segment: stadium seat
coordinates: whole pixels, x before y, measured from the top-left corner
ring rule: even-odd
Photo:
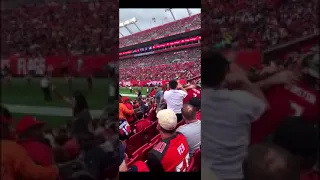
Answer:
[[[152,143],[149,143],[147,147],[143,149],[143,150],[141,154],[141,159],[143,160],[147,160],[148,155],[149,151],[151,151],[153,148],[159,141],[158,142],[156,141]]]
[[[126,152],[129,158],[131,158],[133,153],[138,149],[144,145],[146,143],[145,136],[145,135],[143,131],[138,133],[137,133],[130,137],[127,141]]]
[[[201,168],[201,150],[199,149],[197,149],[193,155],[190,160],[190,164],[186,171],[189,172],[199,172]]]
[[[145,135],[146,139],[147,144],[148,143],[151,142],[151,139],[156,136],[159,132],[156,128],[157,124],[157,122],[154,122],[153,124],[148,127],[143,131]]]
[[[152,138],[150,143],[154,143],[154,142],[158,143],[161,139],[161,135],[159,134],[157,135],[156,136]]]
[[[146,144],[144,145],[135,151],[132,155],[132,158],[133,156],[135,160],[141,160],[142,152],[144,152],[145,149],[149,147],[149,144]]]

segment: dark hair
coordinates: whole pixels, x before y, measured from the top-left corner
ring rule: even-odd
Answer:
[[[257,144],[250,147],[249,146],[248,155],[243,162],[243,169],[244,179],[249,180],[299,180],[300,176],[299,166],[296,162],[291,154],[286,150],[276,145],[272,144],[268,144],[264,143],[265,144]]]
[[[176,80],[172,80],[170,81],[169,82],[169,88],[172,89],[176,89],[178,84]]]
[[[230,64],[226,58],[221,54],[211,50],[202,53],[201,62],[201,82],[203,86],[211,88],[216,88],[221,85],[221,84],[224,80],[226,76],[229,71],[229,68]]]
[[[136,116],[138,120],[139,120],[143,118],[143,113],[141,111],[137,111],[139,112],[136,112]]]
[[[73,112],[74,116],[75,116],[80,113],[84,110],[86,109],[89,110],[89,107],[86,100],[85,96],[79,91],[75,91],[73,94],[73,96],[75,100],[75,104],[73,110]]]
[[[316,162],[318,151],[319,138],[318,134],[317,129],[313,124],[308,122],[301,117],[287,117],[284,121],[278,128],[275,133],[273,139],[275,144],[276,144],[289,151],[290,153],[303,159],[301,163],[301,168],[306,169],[311,169]]]

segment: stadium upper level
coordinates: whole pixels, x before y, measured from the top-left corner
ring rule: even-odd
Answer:
[[[123,37],[122,36],[119,40],[119,44],[120,48],[122,48],[139,44],[157,40],[160,39],[191,31],[198,30],[201,28],[201,16],[200,14],[196,14],[191,16],[178,20],[162,25],[149,29],[130,35]]]

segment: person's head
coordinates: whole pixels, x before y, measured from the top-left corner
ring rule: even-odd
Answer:
[[[137,119],[139,120],[143,119],[144,115],[143,116],[143,112],[139,111],[137,111],[136,114]]]
[[[229,73],[230,65],[229,61],[221,54],[217,52],[211,51],[213,50],[208,50],[207,52],[203,52],[202,54],[201,61],[201,80],[202,86],[210,88],[218,88],[221,86],[225,79],[228,73]]]
[[[176,80],[173,80],[169,81],[169,88],[172,89],[176,89],[178,85],[178,82]]]
[[[186,121],[191,121],[196,119],[196,110],[192,105],[188,104],[184,104],[181,110],[183,119]]]
[[[189,104],[193,106],[196,110],[197,111],[201,109],[201,100],[198,98],[194,97],[190,99],[188,103]]]
[[[175,113],[172,110],[168,109],[163,109],[158,112],[156,116],[158,119],[158,123],[157,128],[162,136],[170,136],[176,132],[175,129],[177,125],[177,117]]]
[[[120,159],[119,172],[126,172],[128,171],[128,167],[125,160],[126,155],[125,154],[125,148],[122,142],[120,140],[119,145],[119,151],[120,155],[119,153]]]
[[[126,97],[123,97],[122,100],[123,103],[127,103],[130,102],[130,98]]]
[[[74,108],[74,114],[77,114],[81,112],[85,109],[89,109],[89,107],[87,103],[87,101],[84,95],[79,91],[75,91],[73,94],[73,98]]]
[[[270,144],[258,144],[250,147],[249,146],[248,155],[243,162],[243,169],[244,179],[249,180],[299,180],[300,176],[299,167],[293,157],[289,152],[282,148],[276,145]]]
[[[285,118],[284,122],[276,131],[273,138],[274,143],[289,151],[292,155],[293,154],[299,163],[302,170],[309,170],[315,165],[317,157],[319,140],[317,129],[312,123],[310,123],[301,117],[290,117],[286,119]]]
[[[28,138],[41,139],[43,138],[43,128],[45,124],[44,122],[40,121],[38,121],[35,117],[31,116],[23,116],[18,122],[15,127],[17,133],[20,139]]]

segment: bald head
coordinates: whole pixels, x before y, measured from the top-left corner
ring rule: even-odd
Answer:
[[[182,115],[184,119],[185,120],[195,120],[196,118],[196,110],[192,105],[188,104],[184,104],[181,110],[182,111]]]
[[[243,165],[243,169],[244,175],[246,180],[299,180],[299,166],[294,160],[293,156],[286,151],[286,150],[279,147],[275,145],[269,144],[260,144],[258,145],[254,145],[250,147],[248,153],[248,157],[244,161]]]

